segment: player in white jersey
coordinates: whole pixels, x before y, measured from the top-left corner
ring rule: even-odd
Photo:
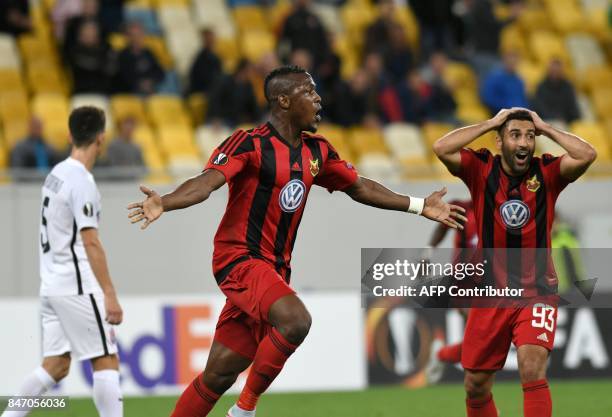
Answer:
[[[68,374],[72,356],[79,360],[90,360],[93,368],[93,396],[96,407],[101,417],[121,417],[123,413],[122,396],[119,383],[119,364],[116,341],[113,326],[121,323],[123,315],[108,270],[105,253],[98,236],[98,223],[101,209],[100,196],[91,170],[100,151],[104,138],[105,115],[103,111],[94,107],[85,106],[74,110],[70,115],[69,124],[72,146],[71,156],[55,166],[45,180],[42,190],[42,202],[39,245],[41,286],[40,290],[43,356],[42,365],[27,378],[16,396],[38,396],[51,388]],[[30,410],[18,411],[6,410],[1,417],[24,417]]]

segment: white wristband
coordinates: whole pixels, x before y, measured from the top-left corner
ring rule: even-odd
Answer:
[[[424,207],[425,201],[426,200],[422,198],[414,197],[410,196],[410,203],[407,212],[413,214],[421,215]]]

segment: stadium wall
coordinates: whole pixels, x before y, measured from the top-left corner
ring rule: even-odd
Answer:
[[[214,194],[205,204],[182,211],[165,214],[161,220],[143,232],[128,223],[126,205],[142,198],[136,184],[122,184],[104,183],[100,185],[102,197],[101,235],[107,251],[111,272],[121,295],[208,293],[216,294],[218,290],[211,271],[212,240],[226,204],[226,187]],[[292,283],[299,291],[342,289],[359,289],[360,249],[364,247],[421,247],[427,244],[434,224],[416,216],[378,210],[357,204],[341,193],[330,194],[318,187],[313,187],[294,250]],[[11,185],[0,187],[0,272],[1,279],[0,296],[35,296],[38,291],[38,255],[40,212],[40,190],[37,185]],[[564,216],[577,226],[582,246],[591,248],[612,247],[612,180],[592,180],[570,185],[560,196],[557,207]],[[391,187],[401,192],[422,196],[444,184],[419,182]],[[467,188],[460,183],[451,183],[448,198],[468,198]],[[159,187],[160,192],[168,191],[169,187]],[[446,245],[451,245],[451,239],[447,238]]]
[[[203,369],[213,337],[216,320],[226,300],[220,295],[202,296],[169,296],[123,297],[122,302],[126,321],[117,328],[116,336],[120,347],[122,386],[125,395],[176,395]],[[366,387],[366,364],[364,360],[363,314],[357,294],[337,291],[304,295],[303,299],[312,314],[313,322],[309,336],[292,357],[270,390],[277,392],[357,390]],[[1,349],[0,396],[13,394],[21,378],[40,364],[40,344],[39,304],[36,298],[9,299],[0,297],[0,312],[5,340]],[[52,395],[86,396],[91,394],[91,371],[88,362],[83,364],[73,361],[70,375],[55,388]],[[247,378],[244,372],[230,392],[239,392]]]

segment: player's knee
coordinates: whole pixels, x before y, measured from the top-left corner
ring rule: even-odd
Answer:
[[[519,361],[519,367],[521,382],[523,383],[536,381],[545,377],[545,364],[542,364],[541,361],[536,358],[527,358]]]
[[[69,372],[71,363],[71,359],[69,355],[63,355],[57,357],[45,358],[43,362],[43,367],[56,382],[58,382],[65,378]]]
[[[238,376],[238,373],[230,372],[208,371],[203,374],[203,382],[207,388],[219,394],[222,394],[230,388],[235,382]]]
[[[468,398],[482,398],[487,396],[490,391],[489,379],[482,376],[468,373],[465,375],[464,384],[465,390]]]
[[[307,310],[303,309],[303,310],[294,312],[287,317],[276,329],[286,338],[288,342],[297,345],[301,344],[308,334],[312,323],[312,318]]]

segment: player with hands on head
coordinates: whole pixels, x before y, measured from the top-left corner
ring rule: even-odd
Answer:
[[[580,137],[555,128],[541,119],[535,112],[522,108],[502,109],[495,117],[477,124],[457,129],[447,134],[434,143],[433,150],[452,174],[459,177],[470,189],[478,233],[478,249],[483,249],[483,254],[492,253],[504,254],[485,266],[484,280],[499,288],[511,286],[522,288],[523,294],[520,307],[508,306],[501,308],[470,308],[461,353],[461,362],[465,372],[466,407],[468,417],[497,417],[497,411],[491,393],[495,372],[504,366],[511,342],[517,347],[519,372],[524,394],[524,417],[550,417],[552,413],[552,401],[546,377],[547,360],[553,345],[556,326],[557,307],[555,301],[542,303],[538,300],[552,300],[557,288],[557,278],[549,254],[551,246],[551,233],[557,197],[566,186],[581,176],[596,159],[596,150]],[[557,157],[547,154],[535,157],[536,137],[541,134],[548,137],[562,147],[567,153]],[[474,140],[490,131],[497,131],[496,146],[500,154],[494,155],[487,149],[473,150],[466,147]],[[538,259],[524,260],[534,252]]]
[[[291,271],[290,258],[311,185],[318,185],[331,191],[342,191],[357,202],[379,208],[417,214],[455,228],[461,228],[463,208],[443,202],[445,189],[434,192],[425,199],[398,194],[372,180],[359,176],[353,166],[341,158],[333,147],[324,137],[314,134],[321,120],[321,100],[311,75],[301,68],[287,66],[271,71],[264,83],[264,92],[271,110],[267,123],[250,130],[238,130],[218,146],[202,173],[186,181],[171,193],[161,196],[146,187],[140,187],[147,199],[128,206],[132,223],[141,222],[144,230],[165,212],[185,208],[205,201],[211,193],[227,183],[229,187],[228,205],[215,237],[213,261],[213,272],[221,290],[228,299],[221,313],[205,369],[180,396],[172,417],[204,417],[209,413],[220,396],[233,384],[240,373],[252,365],[238,402],[228,412],[228,417],[253,417],[259,398],[281,371],[286,361],[307,336],[312,321],[309,312],[289,284]]]

